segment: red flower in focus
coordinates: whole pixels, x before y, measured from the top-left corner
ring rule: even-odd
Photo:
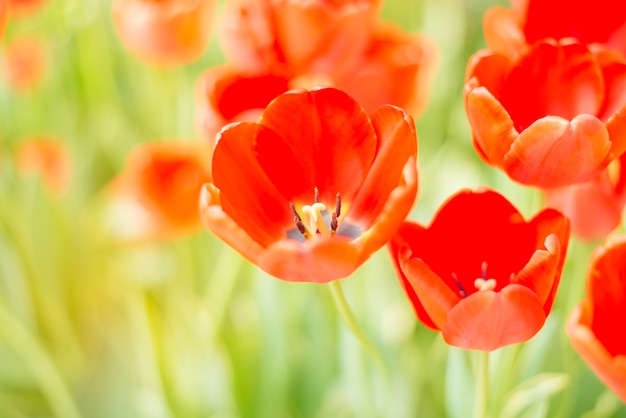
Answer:
[[[201,203],[202,215],[207,228],[269,274],[284,280],[323,283],[346,277],[389,240],[411,209],[417,193],[417,140],[413,119],[399,108],[389,105],[380,107],[368,116],[359,104],[340,90],[327,88],[309,91],[291,91],[278,97],[265,109],[258,123],[243,122],[227,126],[220,134],[212,161],[213,182],[204,188]]]
[[[584,44],[600,43],[620,51],[626,58],[626,8],[621,0],[599,0],[591,2],[584,0],[511,0],[513,10],[498,6],[493,7],[485,13],[483,24],[486,41],[489,49],[513,57],[519,55],[528,45],[547,38],[559,39],[574,38]]]
[[[3,55],[3,65],[9,85],[14,89],[18,91],[29,91],[35,88],[39,83],[43,77],[45,64],[45,55],[43,46],[40,40],[33,38],[18,38],[7,44]]]
[[[590,180],[626,150],[626,62],[617,54],[601,49],[590,50],[581,43],[544,41],[534,44],[517,60],[512,61],[502,54],[485,50],[477,52],[469,61],[464,94],[467,115],[472,129],[474,146],[484,161],[503,170],[513,179],[521,183],[549,189]]]
[[[69,184],[71,173],[70,157],[66,146],[61,142],[55,139],[48,137],[37,137],[21,141],[16,150],[15,161],[17,171],[24,175],[35,174],[40,175],[47,186],[56,193],[61,193],[65,191]]]
[[[274,73],[290,77],[312,72],[333,76],[348,73],[354,68],[359,56],[366,48],[372,24],[379,10],[379,0],[314,0],[310,1],[290,0],[235,0],[227,3],[221,18],[219,29],[222,48],[227,58],[238,70],[253,73]]]
[[[603,238],[612,231],[621,223],[622,213],[626,204],[626,154],[622,154],[620,158],[612,162],[609,167],[592,179],[586,182],[552,190],[546,191],[546,202],[545,206],[555,208],[569,218],[573,234],[578,237],[587,240]]]
[[[185,64],[195,60],[200,57],[208,45],[212,34],[213,24],[213,18],[217,5],[215,0],[116,0],[113,4],[113,20],[120,39],[129,50],[143,60],[151,64],[159,66],[173,66]]]
[[[201,226],[198,203],[202,185],[211,180],[210,171],[210,148],[199,143],[177,141],[179,142],[155,142],[143,144],[131,152],[124,170],[112,184],[112,196],[113,204],[112,217],[121,238],[128,240],[159,238],[165,238],[178,234],[192,232]]]
[[[491,351],[503,346],[528,340],[539,331],[550,311],[557,289],[567,249],[569,237],[569,220],[553,209],[544,210],[527,223],[522,216],[503,196],[488,190],[471,191],[464,190],[449,199],[439,210],[429,227],[406,221],[388,246],[404,288],[419,318],[426,326],[441,331],[444,339],[448,344],[466,349]]]
[[[622,401],[626,402],[626,323],[624,319],[626,312],[626,236],[620,236],[597,248],[592,255],[587,275],[587,296],[574,310],[568,319],[566,329],[574,348],[605,384],[619,396]]]
[[[228,66],[211,67],[199,78],[196,89],[197,104],[196,117],[197,129],[202,137],[206,139],[210,145],[214,145],[217,133],[226,125],[233,122],[248,121],[256,121],[260,116],[267,105],[277,96],[289,90],[289,80],[284,77],[269,74],[257,75],[242,75]]]
[[[36,12],[41,8],[44,3],[44,0],[7,0],[10,7],[10,10],[12,17],[26,17],[31,15]]]

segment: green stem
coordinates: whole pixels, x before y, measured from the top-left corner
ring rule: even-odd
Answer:
[[[12,315],[10,311],[0,304],[0,334],[4,339],[31,369],[31,371],[37,380],[45,397],[48,401],[54,417],[77,418],[81,416],[68,387],[53,362],[42,348],[39,343],[25,327]]]
[[[387,372],[387,367],[382,355],[366,335],[356,320],[354,315],[348,303],[339,281],[336,280],[329,283],[330,288],[333,296],[334,301],[344,322],[363,347],[372,355],[378,364],[385,373]]]
[[[475,389],[474,408],[474,418],[486,418],[488,409],[489,377],[489,352],[477,351],[475,360],[475,381],[476,385]]]

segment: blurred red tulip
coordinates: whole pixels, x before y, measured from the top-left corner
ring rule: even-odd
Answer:
[[[372,25],[379,11],[380,0],[313,0],[309,1],[293,0],[233,0],[226,3],[219,27],[221,44],[226,57],[240,72],[259,73],[265,74],[270,73],[291,77],[307,73],[316,73],[333,77],[346,75],[352,71],[360,56],[366,49]]]
[[[258,119],[267,105],[275,98],[289,89],[289,80],[283,77],[269,74],[257,75],[242,75],[229,66],[220,66],[210,68],[199,78],[196,89],[196,122],[197,130],[209,145],[214,145],[217,133],[226,125],[233,122],[248,121],[252,122]]]
[[[591,2],[584,0],[511,0],[513,10],[500,6],[493,7],[486,12],[483,21],[483,27],[488,48],[513,58],[520,54],[529,45],[546,38],[560,39],[567,38],[574,38],[578,41],[585,44],[600,43],[620,51],[626,58],[626,8],[621,0],[599,0]]]
[[[203,184],[210,181],[210,147],[194,142],[171,141],[146,143],[134,149],[129,156],[124,170],[112,184],[112,219],[117,234],[122,239],[131,241],[145,239],[164,238],[195,231],[201,226],[198,205],[201,188]]]
[[[10,7],[10,12],[12,17],[27,17],[40,10],[44,3],[44,0],[7,0]]]
[[[626,311],[626,236],[623,235],[610,240],[603,246],[598,247],[592,254],[587,275],[587,294],[585,299],[579,303],[569,317],[566,329],[574,348],[604,383],[626,403],[626,323],[624,319]]]
[[[622,217],[622,213],[626,204],[626,154],[623,154],[619,159],[615,160],[603,171],[591,180],[586,182],[547,191],[545,206],[557,209],[570,219],[573,235],[585,240],[600,239],[604,238],[620,224]]]
[[[419,116],[425,107],[430,94],[430,90],[434,77],[437,58],[437,49],[435,44],[427,38],[420,35],[411,35],[392,25],[379,23],[374,30],[367,47],[350,73],[336,80],[333,85],[354,97],[367,111],[371,111],[383,104],[392,104],[402,108],[415,117]]]
[[[43,76],[46,62],[44,48],[42,43],[38,38],[22,37],[13,40],[6,45],[3,55],[2,62],[9,85],[15,90],[24,92],[32,90],[38,86]]]
[[[262,269],[279,279],[323,283],[347,277],[371,255],[390,239],[411,209],[417,193],[417,138],[413,120],[407,113],[394,106],[383,106],[367,115],[361,106],[346,94],[336,89],[327,88],[308,91],[294,91],[280,95],[266,107],[258,123],[244,122],[230,125],[220,132],[212,163],[213,182],[205,186],[201,204],[202,216],[207,227],[220,238]]]
[[[472,129],[474,146],[484,161],[503,170],[513,179],[524,184],[550,189],[591,180],[626,150],[626,62],[618,54],[599,48],[590,49],[579,43],[567,41],[546,41],[536,43],[525,51],[517,60],[512,61],[504,55],[486,50],[474,54],[468,64],[464,94],[467,115]]]
[[[531,338],[541,329],[550,310],[557,290],[569,240],[569,221],[554,209],[543,210],[529,222],[502,196],[491,190],[464,190],[453,196],[441,207],[430,225],[426,227],[408,221],[403,224],[389,246],[392,257],[404,288],[419,318],[426,326],[441,331],[444,339],[448,344],[465,349],[491,351],[503,346],[522,342]]]
[[[8,18],[9,10],[9,5],[8,0],[0,0],[0,41],[2,40],[4,33],[4,32]]]
[[[42,136],[26,139],[20,142],[16,150],[15,161],[17,171],[23,175],[36,174],[40,176],[48,187],[55,193],[61,193],[65,191],[69,185],[71,174],[71,163],[69,154],[65,144],[54,138]]]
[[[138,57],[150,64],[158,66],[174,66],[186,64],[199,58],[208,46],[212,34],[214,13],[217,6],[217,0],[116,0],[113,4],[113,20],[120,39],[129,50]]]

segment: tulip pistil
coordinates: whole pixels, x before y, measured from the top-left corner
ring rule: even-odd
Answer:
[[[481,264],[482,277],[475,279],[474,285],[478,291],[494,290],[497,285],[497,281],[493,278],[487,279],[487,262],[483,260],[482,266]]]
[[[335,234],[339,225],[338,219],[340,215],[341,205],[341,198],[339,193],[336,194],[336,200],[335,209],[329,216],[327,206],[319,201],[319,191],[315,186],[314,203],[310,205],[303,205],[299,213],[293,202],[289,202],[290,207],[294,215],[294,222],[299,232],[306,239],[318,236],[331,236]]]

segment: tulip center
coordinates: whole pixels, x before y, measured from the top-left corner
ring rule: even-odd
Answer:
[[[289,202],[292,211],[294,215],[294,222],[298,231],[305,239],[333,236],[337,231],[339,224],[339,219],[341,212],[341,198],[339,193],[336,194],[335,210],[330,214],[326,205],[319,201],[319,192],[316,186],[314,201],[311,205],[304,205],[298,210],[293,202]]]
[[[475,279],[473,283],[477,291],[481,291],[494,290],[497,286],[497,280],[493,278],[487,278],[487,262],[483,261],[481,265],[481,277]],[[452,277],[458,287],[460,296],[464,298],[467,296],[467,292],[456,274],[457,273],[452,272]]]

